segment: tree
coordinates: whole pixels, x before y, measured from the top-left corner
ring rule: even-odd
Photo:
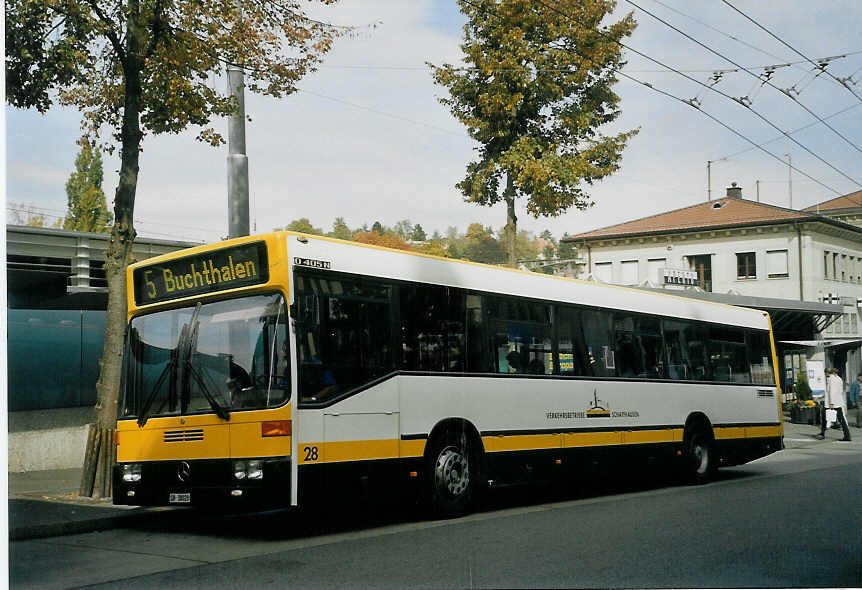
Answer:
[[[416,224],[412,231],[411,238],[413,241],[417,241],[421,242],[426,241],[427,237],[425,232],[420,224]]]
[[[135,235],[133,219],[142,143],[145,134],[177,133],[192,125],[200,130],[198,139],[216,146],[225,142],[211,124],[213,120],[235,113],[236,100],[209,87],[210,75],[221,72],[225,63],[243,65],[247,90],[280,99],[296,90],[295,83],[316,66],[341,30],[306,17],[298,0],[197,0],[191,3],[174,0],[6,0],[6,97],[11,106],[47,111],[55,100],[83,111],[83,130],[97,138],[102,127],[113,132],[106,149],[120,148],[120,173],[114,201],[114,222],[105,256],[108,297],[105,338],[97,390],[96,421],[90,431],[81,487],[82,495],[110,496],[110,470],[115,451],[113,432],[116,422],[126,310],[125,267],[130,263]]]
[[[324,235],[323,229],[314,227],[308,218],[303,217],[292,221],[286,226],[285,230],[317,235]]]
[[[468,21],[464,28],[463,68],[447,64],[432,67],[435,82],[447,88],[450,96],[439,100],[467,127],[470,136],[479,143],[477,159],[467,165],[466,176],[456,185],[467,201],[490,206],[504,200],[507,208],[506,236],[508,265],[515,266],[517,226],[515,202],[518,197],[527,197],[526,210],[533,216],[557,216],[572,207],[584,209],[593,203],[581,185],[594,183],[618,169],[622,150],[637,130],[606,136],[598,134],[597,128],[619,117],[619,97],[610,89],[616,78],[613,72],[623,64],[618,40],[630,35],[636,25],[631,14],[611,25],[600,24],[615,6],[614,0],[556,0],[552,5],[528,0],[459,0],[459,4]]]
[[[353,240],[353,233],[346,223],[343,217],[337,217],[333,223],[333,230],[327,236],[344,240]]]
[[[411,246],[393,231],[389,230],[382,233],[376,231],[364,232],[359,232],[354,235],[353,239],[357,242],[375,245],[390,248],[405,250],[409,251],[412,250]]]
[[[383,235],[384,233],[384,228],[382,224],[378,221],[375,221],[372,226],[371,231],[374,232],[378,233],[379,235]]]
[[[442,257],[450,257],[450,254],[443,243],[439,240],[428,240],[416,247],[416,251],[422,253]]]
[[[413,232],[413,226],[409,219],[407,219],[397,222],[393,228],[393,231],[401,237],[404,241],[410,240]]]
[[[479,223],[472,223],[468,227],[463,240],[463,246],[459,247],[462,257],[472,261],[490,264],[502,264],[505,260],[505,254],[502,246],[494,236],[493,228],[489,227],[484,227]]]
[[[15,225],[20,225],[32,227],[46,227],[46,218],[45,214],[39,213],[38,209],[35,205],[29,204],[8,202],[6,207],[8,214],[8,223]]]
[[[108,210],[105,196],[102,189],[103,169],[101,153],[90,144],[85,138],[80,142],[81,150],[75,160],[75,170],[70,176],[66,184],[67,204],[67,211],[63,223],[63,229],[99,233],[107,232],[108,227],[113,218]]]

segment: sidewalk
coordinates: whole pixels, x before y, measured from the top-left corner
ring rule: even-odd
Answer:
[[[819,445],[835,443],[843,437],[843,431],[827,429],[824,441],[817,438],[820,432],[820,425],[794,424],[790,422],[789,413],[785,412],[784,417],[784,443],[786,449],[799,448],[806,448]],[[851,446],[851,448],[862,448],[862,429],[855,427],[856,419],[855,410],[850,410],[851,415],[848,423],[852,442],[839,444]]]
[[[153,512],[165,509],[112,506],[111,499],[99,500],[77,496],[82,469],[72,469],[40,471],[20,473],[8,473],[9,499],[9,536],[12,541],[82,533],[121,527],[152,516]]]
[[[110,500],[96,500],[77,496],[81,472],[80,468],[19,473],[9,473],[9,528],[11,541],[82,533],[128,526],[161,513],[166,515],[174,508],[148,508],[113,506]],[[862,450],[862,430],[851,425],[852,443],[837,443],[842,435],[841,431],[827,430],[826,440],[818,440],[819,427],[815,425],[789,423],[789,416],[785,416],[784,429],[784,441],[786,449],[818,447],[824,445],[840,445]]]

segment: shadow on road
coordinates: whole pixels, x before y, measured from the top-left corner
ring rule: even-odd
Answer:
[[[435,513],[412,498],[376,501],[350,496],[340,496],[299,510],[275,510],[263,512],[228,514],[190,509],[177,509],[154,514],[152,519],[133,526],[136,530],[247,539],[280,541],[367,530],[406,523],[438,520]],[[490,514],[496,511],[559,502],[597,498],[612,498],[617,495],[672,488],[689,489],[673,472],[658,472],[646,475],[640,474],[593,477],[584,480],[512,486],[492,489],[483,494],[473,512]],[[749,470],[719,470],[715,482],[738,480],[756,476],[758,472]]]

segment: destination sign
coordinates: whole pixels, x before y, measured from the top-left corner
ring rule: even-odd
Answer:
[[[257,242],[199,254],[154,264],[135,269],[133,275],[135,303],[141,305],[268,282],[267,254],[265,243]]]

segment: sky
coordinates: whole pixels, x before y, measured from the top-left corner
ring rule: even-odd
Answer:
[[[862,188],[862,100],[824,74],[814,79],[808,62],[776,69],[771,81],[777,88],[799,88],[797,101],[755,79],[768,65],[802,61],[798,55],[719,0],[634,0],[640,8],[650,11],[716,52],[708,51],[624,0],[620,0],[612,19],[633,12],[639,26],[626,42],[624,73],[652,87],[621,77],[614,90],[621,96],[621,117],[601,130],[609,134],[639,127],[640,131],[623,153],[621,170],[588,190],[596,205],[586,210],[570,210],[554,218],[532,218],[520,199],[519,227],[535,233],[548,229],[558,238],[702,202],[707,199],[707,161],[711,161],[712,198],[721,198],[732,181],[742,187],[744,198],[760,201],[799,209]],[[246,94],[251,219],[253,233],[265,232],[304,216],[327,231],[339,215],[352,227],[379,221],[389,226],[407,218],[430,232],[455,226],[462,232],[473,221],[499,228],[505,224],[505,205],[486,207],[465,203],[456,187],[477,147],[460,124],[438,100],[446,90],[435,85],[426,64],[460,63],[464,19],[453,0],[344,0],[313,12],[331,23],[357,26],[357,33],[338,40],[317,71],[298,82],[299,92],[280,100]],[[227,236],[226,146],[215,148],[195,142],[196,129],[175,135],[144,138],[134,220],[140,237],[213,242]],[[65,183],[74,166],[81,113],[57,106],[46,114],[6,107],[6,201],[31,205],[52,221],[66,209]],[[734,5],[810,59],[851,54],[830,61],[827,71],[838,77],[852,76],[855,93],[862,97],[862,39],[858,34],[862,5],[858,0],[730,0]],[[710,84],[714,71],[736,68],[726,57],[754,73],[726,72],[713,87],[732,97],[751,97],[748,108],[667,69],[679,69],[698,82]],[[750,143],[689,106],[655,91],[700,101],[700,108],[757,144],[780,138],[764,146],[784,162],[752,148]],[[117,184],[118,157],[106,155],[104,191],[111,201]],[[786,153],[797,168],[820,182],[815,182],[793,170],[789,191]],[[793,144],[751,111],[756,111],[801,144]],[[213,77],[212,84],[224,90],[224,77]],[[215,121],[215,126],[226,133],[227,121]],[[831,130],[800,105],[826,120]]]

